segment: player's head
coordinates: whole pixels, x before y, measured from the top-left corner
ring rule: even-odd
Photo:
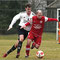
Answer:
[[[25,9],[28,15],[29,14],[31,13],[31,5],[32,4],[28,3],[25,5]]]
[[[43,14],[42,11],[43,10],[37,10],[36,14],[39,19],[41,19]]]

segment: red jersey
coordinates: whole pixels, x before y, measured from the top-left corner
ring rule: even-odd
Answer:
[[[57,19],[53,18],[48,18],[44,16],[43,15],[41,19],[37,18],[37,16],[33,16],[32,19],[32,26],[30,32],[31,32],[36,35],[40,35],[41,36],[43,31],[44,25],[45,22],[50,21],[59,21]],[[30,24],[30,22],[29,22],[25,24],[26,26]]]

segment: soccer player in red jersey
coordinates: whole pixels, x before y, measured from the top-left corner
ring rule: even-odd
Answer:
[[[30,48],[31,41],[34,41],[31,48],[33,49],[34,47],[38,49],[41,43],[42,36],[44,25],[45,22],[50,21],[58,21],[58,20],[54,18],[50,18],[43,16],[42,11],[40,10],[38,10],[36,14],[37,15],[32,17],[32,21],[30,20],[31,21],[27,23],[22,27],[20,28],[24,28],[29,25],[32,24],[32,26],[27,38],[29,39],[27,39],[26,52],[26,57],[28,57],[29,56]]]

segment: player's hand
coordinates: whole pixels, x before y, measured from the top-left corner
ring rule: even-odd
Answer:
[[[20,27],[20,29],[24,28],[25,30],[26,26],[27,25],[24,25]]]
[[[6,30],[8,31],[13,28],[11,27],[10,27]]]

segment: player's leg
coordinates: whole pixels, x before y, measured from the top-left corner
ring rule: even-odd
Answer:
[[[10,49],[2,56],[5,57],[16,49],[18,44],[18,40],[17,43],[12,46],[11,49]],[[19,32],[20,26],[19,28],[18,26],[18,34]]]
[[[32,50],[34,48],[36,44],[34,40],[31,47]]]
[[[33,43],[32,44],[31,49],[35,48],[34,47],[38,49],[41,43],[41,37],[36,37]]]
[[[24,57],[28,57],[29,56],[30,48],[31,41],[34,39],[33,35],[30,31],[29,34],[27,38],[27,42],[26,49],[26,56]]]
[[[31,39],[27,39],[26,51],[26,56],[24,57],[28,57],[29,55],[30,49],[30,45],[32,40]]]
[[[41,37],[37,37],[36,41],[34,42],[36,43],[35,48],[38,49],[41,44]]]
[[[35,39],[33,41],[31,48],[32,49],[35,47],[36,43],[36,36]]]
[[[20,54],[21,46],[22,48],[22,43],[24,39],[24,30],[19,28],[22,26],[19,26],[18,29],[18,42],[19,40],[17,48],[17,53],[16,58],[18,58]]]
[[[8,50],[3,56],[3,57],[7,57],[7,55],[14,51],[17,47],[18,43],[18,41],[11,47],[12,48]]]
[[[19,42],[17,48],[17,53],[16,58],[18,58],[19,57],[22,46],[23,42],[27,36],[28,35],[28,31],[27,31],[23,29],[19,29]]]
[[[17,48],[17,53],[16,58],[18,58],[20,54],[20,49],[21,51],[23,41],[24,39],[24,35],[19,35],[19,42]]]

